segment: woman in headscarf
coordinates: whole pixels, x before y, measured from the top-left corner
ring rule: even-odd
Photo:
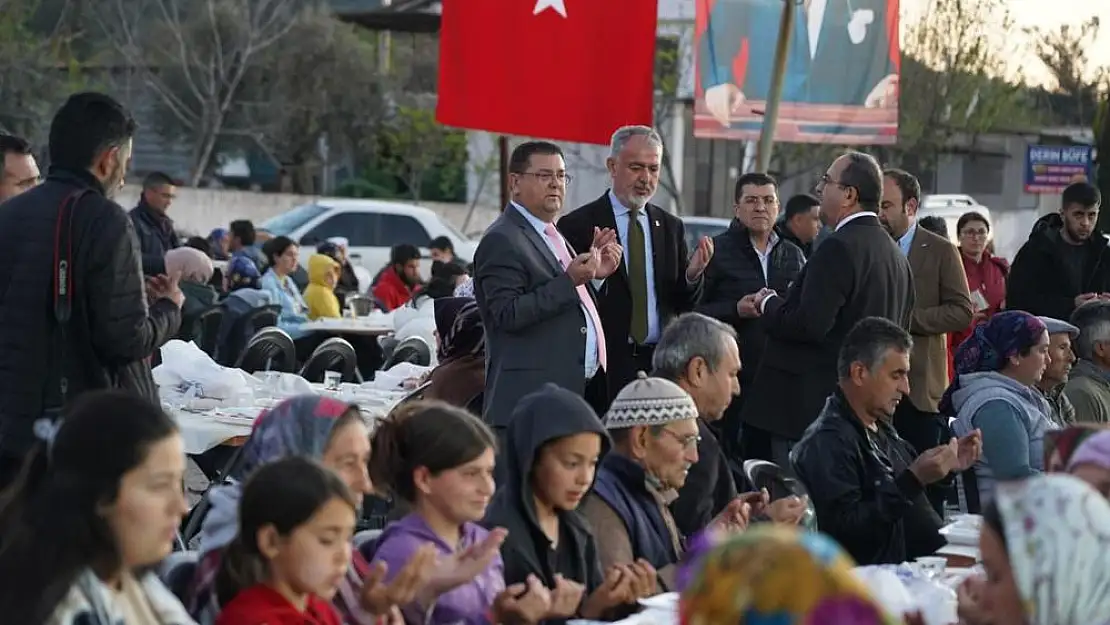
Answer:
[[[218,610],[214,600],[213,586],[223,552],[238,532],[238,507],[244,481],[259,467],[289,456],[302,456],[316,460],[339,476],[359,501],[372,490],[367,468],[370,456],[369,432],[357,407],[334,399],[313,395],[288,398],[269,411],[263,411],[256,420],[250,437],[243,447],[241,459],[224,484],[212,489],[208,496],[211,507],[203,522],[200,537],[200,558],[192,590],[191,605],[194,614],[202,625],[213,621]],[[353,549],[351,565],[333,601],[348,625],[374,625],[376,617],[364,611],[363,581],[370,571],[370,565]]]
[[[963,486],[960,490],[961,508],[977,513],[991,497],[997,481],[1021,479],[1044,472],[1044,432],[1055,427],[1049,417],[1050,408],[1044,396],[1032,386],[1040,380],[1048,361],[1049,338],[1045,324],[1036,317],[1022,311],[1007,311],[995,315],[975,328],[971,336],[960,345],[955,356],[957,377],[942,397],[940,408],[942,414],[956,417],[952,430],[960,437],[979,429],[982,435],[983,453],[972,469],[962,476]]]
[[[340,299],[341,306],[345,301],[346,297],[351,294],[358,294],[360,291],[358,278],[348,256],[348,240],[343,237],[332,237],[317,247],[317,252],[332,257],[340,266],[340,271],[334,288],[335,296]]]
[[[1110,498],[1110,430],[1096,431],[1082,442],[1069,459],[1067,465],[1067,472],[1083,480],[1089,484],[1105,497]]]
[[[1110,568],[1107,564],[1107,555],[1110,551],[1110,503],[1082,481],[1067,475],[1051,474],[999,485],[995,499],[985,509],[979,545],[986,578],[971,578],[959,591],[961,622],[971,625],[1001,624],[1014,625],[1110,625]]]
[[[855,564],[833,540],[821,534],[778,525],[761,524],[723,540],[712,534],[703,534],[689,546],[680,576],[680,625],[894,625],[902,622],[886,614],[852,570]]]
[[[218,299],[218,293],[209,283],[215,270],[212,261],[205,253],[192,247],[180,247],[165,253],[165,265],[168,275],[179,275],[179,285],[184,297],[182,308],[182,321],[177,338],[188,341],[200,338],[200,331],[195,322],[198,315],[216,304]]]
[[[484,328],[475,299],[448,297],[434,300],[436,332],[438,340],[437,355],[439,364],[431,372],[429,385],[423,395],[429,399],[438,399],[459,407],[474,409],[476,401],[477,412],[481,412],[481,396],[485,386],[485,335]]]

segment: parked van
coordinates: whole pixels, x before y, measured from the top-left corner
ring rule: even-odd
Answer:
[[[989,208],[980,204],[971,195],[953,194],[936,194],[923,197],[917,215],[918,219],[928,216],[936,216],[942,218],[946,223],[950,240],[955,244],[959,244],[958,238],[957,223],[960,217],[967,212],[976,212],[982,215],[991,227],[991,236],[993,236],[993,223]]]

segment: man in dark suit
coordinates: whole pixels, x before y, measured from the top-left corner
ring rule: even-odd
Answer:
[[[618,270],[599,287],[598,307],[607,340],[609,401],[636,376],[636,371],[651,371],[654,347],[668,321],[683,312],[692,310],[697,298],[702,275],[713,253],[712,241],[707,236],[700,241],[693,257],[689,259],[682,220],[650,202],[658,186],[663,146],[661,138],[654,129],[644,126],[625,126],[614,133],[607,165],[612,181],[612,188],[598,199],[562,217],[557,225],[574,249],[588,249],[598,230],[616,230],[624,251]],[[594,408],[608,408],[608,401]]]
[[[746,296],[759,313],[768,338],[760,367],[741,412],[742,422],[771,433],[772,461],[787,469],[789,451],[815,419],[837,384],[837,357],[843,339],[855,324],[865,317],[884,317],[908,329],[914,298],[910,264],[878,220],[877,213],[882,195],[882,171],[873,157],[859,152],[850,152],[836,159],[819,181],[816,189],[821,201],[821,217],[826,224],[835,227],[835,232],[818,246],[793,285],[783,297],[768,289]]]
[[[807,0],[797,8],[788,53],[782,94],[784,102],[891,107],[896,106],[899,61],[897,0],[829,0],[820,3]],[[769,94],[774,56],[783,6],[782,0],[716,0],[709,13],[706,28],[699,41],[698,72],[707,107],[716,119],[727,127],[730,118],[747,100],[766,101]]]
[[[591,280],[603,280],[615,271],[622,252],[613,230],[600,230],[580,248],[571,248],[553,225],[562,207],[566,184],[570,181],[561,148],[549,142],[524,142],[513,151],[509,164],[512,201],[484,235],[475,253],[474,294],[485,326],[487,359],[483,414],[486,422],[499,429],[507,427],[517,401],[549,381],[590,398],[608,397],[603,372],[607,363],[603,330]]]

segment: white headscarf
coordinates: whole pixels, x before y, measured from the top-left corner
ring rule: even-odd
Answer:
[[[454,297],[461,297],[474,298],[473,278],[467,277],[467,279],[456,287],[453,293]]]
[[[996,499],[1004,529],[1011,569],[1030,625],[1110,625],[1110,502],[1083,481],[1065,474],[1048,474],[1017,482],[998,484]]]
[[[331,237],[327,239],[327,242],[331,243],[341,248],[345,251],[349,248],[349,240],[344,237]]]

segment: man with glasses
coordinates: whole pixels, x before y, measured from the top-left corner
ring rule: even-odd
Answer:
[[[704,236],[690,258],[681,219],[650,202],[658,187],[663,149],[662,141],[656,130],[646,126],[624,126],[613,133],[607,165],[612,182],[611,188],[596,200],[559,219],[558,228],[575,249],[587,249],[598,229],[616,230],[624,253],[620,269],[599,289],[598,306],[607,342],[608,365],[606,372],[611,396],[636,377],[636,371],[650,371],[653,352],[664,326],[677,315],[694,308],[703,272],[714,252],[711,240]]]
[[[617,268],[622,252],[613,229],[598,229],[582,248],[572,248],[553,225],[562,208],[566,187],[570,181],[561,149],[553,143],[534,141],[522,143],[512,153],[509,165],[512,201],[484,235],[475,253],[474,293],[485,326],[487,362],[483,412],[485,421],[498,429],[506,428],[517,401],[549,381],[581,394],[596,407],[607,402],[605,332],[598,313],[594,281],[607,279]]]
[[[759,368],[741,411],[741,421],[771,433],[771,461],[788,468],[789,451],[817,416],[828,397],[835,389],[837,355],[845,336],[858,321],[866,317],[879,316],[908,329],[914,296],[910,264],[878,220],[877,213],[882,197],[882,171],[873,157],[859,152],[848,152],[835,160],[814,189],[821,202],[820,212],[823,222],[836,230],[817,248],[792,286],[782,296],[769,288],[742,298],[741,307],[759,312],[761,324],[768,337]]]
[[[734,197],[734,219],[728,230],[714,238],[715,256],[706,271],[702,296],[696,311],[728,324],[736,330],[745,364],[739,379],[742,387],[749,386],[753,381],[761,360],[766,335],[758,319],[760,313],[749,296],[767,287],[783,293],[797,279],[806,260],[801,249],[775,232],[774,226],[779,213],[777,184],[774,178],[764,173],[752,172],[743,175],[737,180]],[[771,434],[753,424],[744,424],[742,437],[740,415],[743,398],[738,396],[729,406],[720,425],[723,444],[727,453],[734,458],[771,460]]]

